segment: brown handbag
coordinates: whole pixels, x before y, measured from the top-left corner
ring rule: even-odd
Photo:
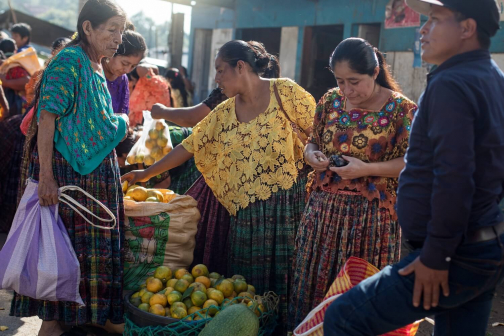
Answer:
[[[306,145],[308,136],[303,128],[292,121],[289,116],[284,109],[282,103],[276,84],[273,84],[274,88],[274,91],[278,105],[279,105],[280,109],[284,114],[290,123],[291,127],[303,144],[304,145]],[[306,139],[302,138],[301,132],[306,135]]]

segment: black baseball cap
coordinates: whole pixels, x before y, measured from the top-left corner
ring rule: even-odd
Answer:
[[[432,5],[442,6],[461,13],[467,17],[475,20],[479,28],[489,36],[493,37],[500,28],[500,10],[496,0],[406,0],[407,5],[415,11],[421,14],[428,16]]]

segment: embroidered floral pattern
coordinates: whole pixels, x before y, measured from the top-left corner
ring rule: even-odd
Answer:
[[[269,199],[274,192],[291,189],[298,176],[298,170],[304,166],[303,155],[304,145],[293,130],[288,119],[279,108],[273,89],[273,83],[276,82],[282,104],[290,119],[304,130],[311,129],[316,103],[312,96],[297,84],[288,79],[279,79],[271,82],[270,91],[270,103],[267,110],[249,123],[241,123],[236,119],[234,98],[230,98],[218,106],[201,122],[193,130],[193,134],[182,143],[185,149],[194,154],[196,165],[203,175],[207,183],[219,200],[233,216],[251,203]]]
[[[398,93],[393,93],[380,111],[375,111],[356,109],[345,111],[345,100],[340,90],[336,88],[328,92],[320,101],[315,112],[315,116],[313,135],[310,141],[318,145],[319,149],[327,156],[338,154],[342,154],[355,157],[365,162],[383,162],[404,156],[408,145],[408,139],[412,120],[417,107],[414,103]],[[398,180],[392,178],[368,177],[355,180],[343,180],[336,174],[330,171],[319,173],[313,173],[308,188],[325,190],[329,192],[346,189],[359,191],[370,200],[379,198],[381,206],[389,209],[395,217],[395,211],[394,207]]]

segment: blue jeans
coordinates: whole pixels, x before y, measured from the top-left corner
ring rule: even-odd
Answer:
[[[398,275],[398,271],[416,259],[420,255],[420,250],[414,251],[396,265],[386,267],[379,273],[367,279],[335,301],[327,310],[324,320],[324,336],[360,335],[379,335],[392,331],[428,316],[435,316],[435,335],[474,336],[485,335],[496,286],[502,282],[504,275],[504,234],[497,239],[473,244],[461,245],[450,263],[449,276],[450,295],[446,298],[441,294],[438,307],[426,310],[421,307],[415,308],[412,304],[414,274],[407,276]]]

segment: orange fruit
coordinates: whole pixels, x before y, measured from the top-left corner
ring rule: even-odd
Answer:
[[[254,312],[259,318],[265,311],[265,309],[263,305],[262,304],[258,304],[254,311]],[[252,310],[255,303],[254,301],[250,301],[247,305]]]
[[[167,299],[169,304],[172,305],[176,302],[181,302],[182,298],[182,294],[181,293],[176,291],[172,291],[169,295],[168,293]]]
[[[247,292],[243,292],[239,294],[238,293],[238,297],[242,297],[242,302],[247,303],[251,302],[252,299],[253,301],[253,296],[249,293]]]
[[[174,288],[172,287],[167,287],[165,293],[164,293],[167,297],[173,290],[174,292]]]
[[[149,303],[150,299],[154,294],[155,293],[150,292],[146,292],[142,295],[141,299],[142,303]]]
[[[151,306],[149,310],[149,314],[150,313],[161,316],[165,316],[165,309],[162,305],[158,304],[154,304],[156,305]]]
[[[165,295],[161,294],[155,294],[150,298],[149,303],[151,307],[157,304],[162,305],[160,306],[166,307],[167,303],[168,303],[167,298]]]
[[[248,285],[248,287],[247,291],[250,293],[255,293],[256,291],[255,287],[252,285]]]
[[[162,281],[156,278],[152,278],[148,280],[147,281],[147,287],[146,287],[149,292],[156,293],[162,290],[163,289],[163,285]]]
[[[198,282],[193,282],[189,287],[189,288],[193,287],[194,289],[194,291],[199,291],[206,292],[207,290],[206,286],[202,283]]]
[[[189,283],[188,281],[184,279],[181,279],[177,281],[174,288],[175,290],[181,293],[184,293],[187,289],[189,287]]]
[[[209,274],[208,268],[203,264],[199,264],[195,266],[194,266],[191,273],[192,273],[193,277],[196,278],[202,276],[208,276]]]
[[[194,277],[190,274],[185,274],[181,277],[181,281],[183,279],[187,281],[188,281],[189,285],[190,284],[194,283]]]
[[[220,284],[216,285],[216,289],[221,291],[224,295],[226,297],[227,297],[231,296],[234,290],[234,286],[233,285],[230,281],[226,280],[223,280]]]
[[[210,288],[211,286],[211,282],[209,278],[205,276],[200,276],[195,279],[195,282],[201,283],[205,285],[206,288]]]
[[[234,280],[239,280],[237,279],[244,280],[245,280],[245,277],[241,275],[233,275],[232,278]]]
[[[185,269],[178,269],[175,273],[175,278],[177,279],[181,279],[184,274],[189,274],[189,272]]]
[[[164,284],[169,280],[172,278],[172,272],[170,268],[165,266],[160,266],[156,268],[154,275],[154,277],[162,281],[163,285]],[[148,193],[152,192],[153,191],[149,190]]]
[[[148,312],[150,307],[148,303],[143,303],[139,305],[138,308],[139,309],[143,311]]]
[[[165,309],[165,317],[171,317],[171,314],[170,309],[171,308],[167,307]]]
[[[173,313],[173,311],[177,308],[181,308],[187,311],[187,309],[186,305],[182,302],[175,302],[170,308],[171,313]]]
[[[204,303],[203,308],[206,309],[207,309],[208,313],[209,316],[213,316],[217,313],[218,309],[216,308],[209,308],[212,306],[218,307],[219,306],[217,302],[214,300],[208,300]]]
[[[191,294],[191,300],[194,306],[202,307],[205,302],[206,302],[208,298],[206,294],[204,292],[198,291],[196,291]]]
[[[191,315],[197,312],[203,308],[196,306],[192,306],[190,309],[189,307],[188,314]]]
[[[244,280],[240,279],[236,279],[233,285],[234,285],[234,291],[238,293],[244,292],[248,291],[248,285]]]
[[[181,308],[176,308],[171,311],[172,315],[172,318],[179,319],[185,318],[187,315],[187,311],[185,309]]]
[[[220,274],[216,272],[211,272],[213,273],[210,273],[208,277],[211,279],[218,279],[222,276]]]
[[[168,280],[166,284],[166,287],[170,287],[174,288],[175,285],[178,280],[179,279],[174,278],[169,280]]]
[[[213,300],[217,302],[220,306],[224,300],[224,296],[222,292],[218,290],[214,290],[213,292],[212,290],[208,296],[208,298]]]

